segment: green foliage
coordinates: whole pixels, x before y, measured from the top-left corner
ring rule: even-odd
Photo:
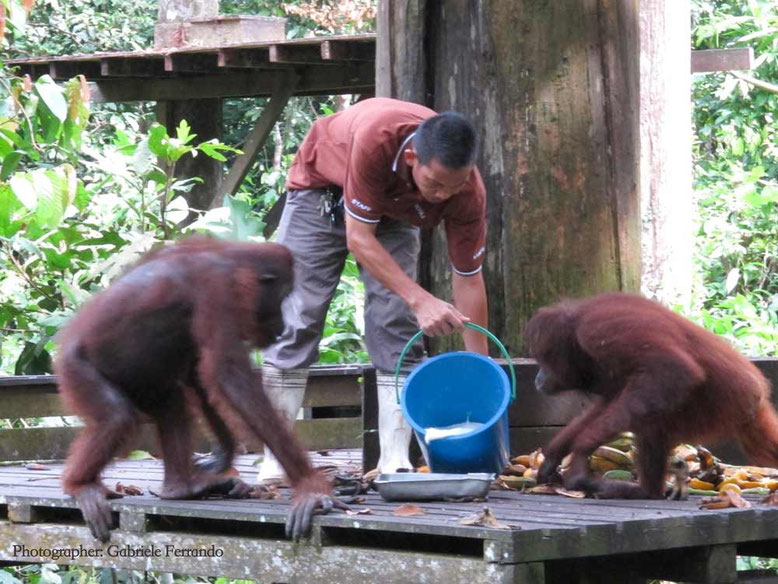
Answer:
[[[30,14],[27,26],[12,33],[10,40],[9,57],[17,57],[56,54],[90,53],[100,51],[126,51],[146,49],[152,45],[154,25],[157,17],[158,3],[154,0],[86,0],[75,2],[64,0],[38,0]]]
[[[239,151],[214,141],[199,143],[186,122],[171,133],[153,121],[153,104],[101,104],[90,110],[85,82],[79,78],[58,86],[47,75],[34,82],[16,75],[0,64],[0,374],[50,373],[53,337],[72,312],[92,294],[103,288],[150,247],[196,229],[235,239],[261,238],[263,218],[284,190],[284,182],[292,158],[315,116],[331,112],[336,98],[294,98],[237,196],[227,198],[223,207],[203,212],[189,209],[184,196],[200,178],[176,178],[176,164],[185,156],[205,155],[229,163]],[[148,48],[152,41],[157,2],[121,2],[117,0],[46,0],[37,3],[27,22],[17,0],[11,0],[17,8],[8,24],[6,56],[18,56]],[[361,304],[361,286],[352,260],[336,293],[323,342],[322,359],[327,362],[348,362],[367,359],[359,336],[361,319],[355,317],[356,306]],[[225,108],[225,134],[227,143],[239,145],[262,111],[268,100],[229,100]],[[284,16],[277,1],[224,1],[222,11]],[[302,36],[303,20],[293,15],[291,36]],[[184,228],[181,222],[188,217],[195,220]]]
[[[753,355],[774,355],[778,344],[778,232],[778,145],[778,95],[756,87],[737,73],[698,74],[694,81],[694,120],[697,139],[695,145],[695,188],[699,212],[699,228],[696,253],[699,275],[695,293],[697,304],[694,317],[706,327],[729,338],[746,353]],[[753,47],[757,57],[755,67],[748,75],[770,81],[778,78],[778,2],[764,0],[694,0],[695,25],[693,36],[695,48]]]
[[[93,292],[104,287],[127,266],[156,243],[176,237],[188,229],[220,231],[205,220],[194,226],[180,227],[191,212],[182,196],[198,178],[176,179],[175,166],[182,157],[200,154],[220,159],[236,150],[214,141],[196,143],[187,123],[182,121],[173,137],[158,123],[151,126],[147,135],[138,134],[135,141],[118,129],[112,144],[102,144],[100,149],[91,149],[86,128],[88,113],[82,94],[44,81],[25,89],[23,80],[8,76],[0,78],[8,89],[6,98],[16,104],[0,122],[0,141],[5,140],[7,147],[0,154],[0,167],[5,168],[11,156],[14,163],[0,185],[0,326],[3,332],[0,355],[0,369],[17,374],[50,373],[52,337],[71,313]],[[259,231],[251,226],[251,214],[241,213],[239,222],[231,223],[229,211],[218,227],[241,225],[246,236]]]
[[[185,575],[149,572],[138,570],[125,570],[110,568],[92,568],[76,566],[59,566],[55,564],[32,564],[24,566],[18,566],[0,569],[0,584],[181,584],[204,584],[208,583],[223,584],[253,584],[254,580],[232,579],[221,577],[216,579]]]

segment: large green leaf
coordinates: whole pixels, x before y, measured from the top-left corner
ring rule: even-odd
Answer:
[[[35,82],[35,90],[51,114],[61,122],[64,122],[67,116],[68,108],[63,89],[58,86],[48,75],[44,75]]]
[[[167,149],[166,144],[168,137],[167,132],[164,126],[155,123],[150,127],[148,137],[148,148],[153,154],[159,157],[166,158],[167,154]]]
[[[15,150],[4,156],[2,162],[2,167],[0,167],[0,180],[5,181],[15,171],[23,157],[27,154],[23,151]]]
[[[0,236],[7,237],[11,237],[19,228],[19,221],[14,220],[15,213],[21,206],[18,200],[13,194],[9,185],[5,184],[0,187]]]
[[[246,240],[251,237],[259,235],[264,227],[264,223],[252,216],[250,204],[231,196],[225,197],[225,205],[230,211],[230,219],[232,226],[232,238],[239,240]]]
[[[153,169],[156,162],[156,157],[160,156],[153,153],[150,147],[150,138],[141,140],[132,153],[132,166],[136,173],[142,175],[147,173]]]
[[[32,173],[33,182],[38,199],[38,204],[36,210],[36,218],[39,225],[49,228],[56,227],[64,214],[67,201],[67,182],[53,170],[38,169]]]
[[[28,210],[33,211],[36,209],[38,202],[37,194],[28,174],[20,174],[13,175],[10,180],[10,187],[14,194],[21,204],[25,206]]]

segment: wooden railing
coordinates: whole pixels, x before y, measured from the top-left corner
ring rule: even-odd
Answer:
[[[296,420],[296,430],[309,450],[320,450],[332,448],[363,448],[364,469],[374,468],[378,459],[377,406],[374,368],[367,366],[349,365],[345,366],[325,366],[312,368],[304,403],[304,419]],[[511,453],[525,453],[546,445],[555,433],[589,404],[588,397],[575,392],[569,392],[553,398],[538,393],[533,386],[537,367],[533,360],[513,359],[517,377],[517,398],[509,410]],[[10,419],[61,416],[65,413],[56,390],[56,379],[52,376],[20,376],[16,377],[0,377],[0,419]],[[0,430],[0,461],[63,459],[68,447],[79,427],[30,427]],[[760,358],[753,360],[774,387],[773,401],[778,407],[778,358]],[[709,445],[713,452],[727,462],[742,463],[748,459],[732,441]],[[134,447],[155,451],[155,440],[151,428],[145,428]],[[196,449],[207,452],[210,445],[206,433],[199,433]],[[261,445],[250,441],[246,445],[249,451],[258,451]],[[419,451],[414,446],[411,460],[416,462]]]
[[[311,451],[332,448],[357,448],[362,446],[362,400],[363,366],[325,366],[312,368],[303,405],[304,418],[296,421],[296,430]],[[67,415],[59,396],[54,375],[0,377],[0,419],[15,419],[55,417]],[[35,460],[52,460],[65,458],[70,443],[79,430],[80,426],[45,426],[7,429],[0,429],[0,461]],[[156,446],[153,429],[150,424],[143,424],[138,440],[133,443],[133,447],[155,451]],[[196,450],[207,451],[210,445],[206,432],[198,432]],[[249,451],[257,451],[262,445],[249,440],[245,445]]]

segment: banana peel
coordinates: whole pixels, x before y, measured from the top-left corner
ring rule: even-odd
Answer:
[[[522,490],[531,488],[537,486],[537,480],[532,477],[519,477],[507,475],[501,475],[497,478],[501,483],[513,489]]]

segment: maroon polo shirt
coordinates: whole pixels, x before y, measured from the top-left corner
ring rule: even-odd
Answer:
[[[384,216],[422,227],[431,227],[443,221],[446,231],[449,257],[456,272],[466,275],[477,273],[483,265],[485,246],[485,188],[479,172],[475,168],[463,189],[444,202],[436,204],[424,200],[413,181],[410,168],[405,163],[401,152],[420,123],[437,114],[432,110],[416,104],[385,98],[373,98],[356,103],[343,111],[317,120],[302,143],[291,167],[286,186],[289,191],[338,185],[343,188],[345,209],[353,217],[366,223],[378,223]]]

